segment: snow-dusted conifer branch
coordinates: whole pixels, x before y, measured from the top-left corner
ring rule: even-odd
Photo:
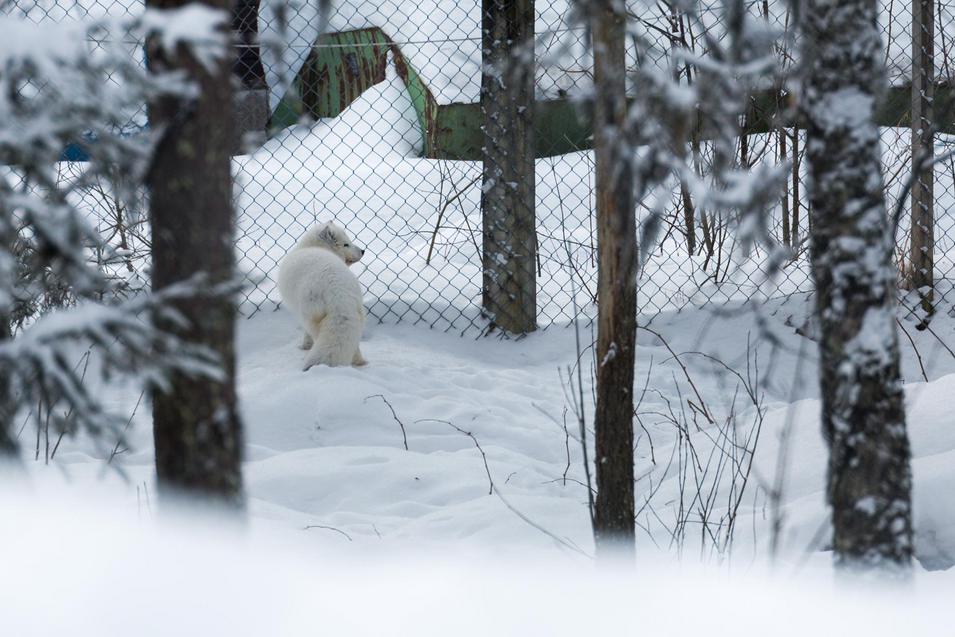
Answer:
[[[76,364],[77,352],[90,348],[96,353],[96,364],[104,380],[121,373],[126,378],[137,374],[148,387],[161,389],[167,386],[167,376],[173,371],[200,377],[221,378],[216,355],[206,348],[185,342],[157,325],[184,325],[184,318],[172,306],[178,300],[235,293],[235,286],[209,286],[200,277],[149,295],[142,295],[116,305],[85,302],[75,307],[49,313],[18,334],[16,338],[0,343],[0,368],[4,369],[10,391],[20,406],[42,405],[42,411],[59,419],[56,425],[59,430],[72,431],[83,429],[96,436],[107,432],[111,441],[120,437],[125,417],[107,412],[101,402],[91,391]]]
[[[105,175],[119,187],[113,194],[132,214],[139,211],[140,187],[150,159],[151,138],[148,134],[129,135],[135,115],[149,96],[159,92],[190,93],[189,86],[179,77],[169,75],[152,82],[122,42],[140,35],[143,27],[136,19],[53,26],[29,24],[8,16],[0,19],[0,30],[11,37],[0,45],[0,164],[7,170],[0,182],[0,213],[13,230],[3,250],[17,254],[18,274],[5,284],[14,318],[22,320],[52,282],[68,290],[73,299],[109,297],[110,284],[90,256],[94,251],[109,258],[113,252],[76,204],[84,192]],[[82,146],[90,161],[72,164],[67,179],[59,168],[63,150],[72,144]]]
[[[141,186],[150,166],[154,133],[129,134],[137,112],[147,100],[158,94],[189,97],[196,93],[180,72],[148,76],[126,45],[165,26],[137,18],[39,26],[10,16],[0,17],[0,164],[0,323],[0,453],[16,452],[13,419],[39,405],[44,413],[69,418],[56,424],[74,432],[79,426],[96,435],[115,428],[118,421],[104,409],[74,368],[78,348],[92,347],[98,353],[97,364],[105,375],[137,372],[148,385],[163,387],[166,376],[174,371],[202,376],[217,375],[216,357],[202,347],[186,344],[165,329],[182,324],[182,317],[168,309],[169,304],[187,298],[234,294],[234,285],[208,285],[197,279],[121,303],[117,302],[117,285],[99,269],[93,254],[112,256],[113,250],[96,231],[78,205],[84,191],[104,177],[121,186],[112,193],[132,212],[138,211]],[[66,180],[60,167],[63,152],[71,143],[82,147],[89,160],[72,165]],[[37,311],[66,300],[79,306],[37,318]]]

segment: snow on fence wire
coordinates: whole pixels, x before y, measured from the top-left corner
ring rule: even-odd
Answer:
[[[570,321],[578,313],[593,316],[597,274],[593,163],[587,105],[592,72],[585,28],[568,18],[569,0],[474,0],[334,0],[324,36],[314,1],[237,0],[232,23],[237,36],[235,73],[241,85],[235,109],[247,142],[235,160],[239,263],[250,278],[244,309],[249,314],[278,307],[274,281],[278,262],[310,224],[335,219],[368,251],[359,270],[370,316],[385,322],[406,321],[464,333],[496,325],[515,333]],[[733,221],[697,207],[692,194],[674,185],[662,236],[642,270],[637,306],[646,315],[710,303],[766,298],[811,290],[807,238],[811,222],[803,164],[804,132],[779,115],[793,96],[784,90],[768,89],[754,96],[742,123],[737,152],[741,165],[791,161],[792,176],[771,216],[776,239],[792,248],[792,260],[770,281],[760,267],[765,246],[743,255],[735,240]],[[913,76],[932,99],[922,101],[916,119],[932,104],[939,133],[919,137],[917,147],[939,153],[955,145],[951,100],[955,61],[955,4],[944,0],[880,0],[890,89],[878,116],[883,129],[886,187],[890,210],[901,195],[913,165]],[[949,159],[921,177],[913,191],[920,220],[912,231],[909,201],[903,201],[897,260],[908,287],[935,286],[935,304],[943,303],[955,274],[955,160]],[[656,41],[656,60],[684,84],[695,78],[693,65],[669,65],[672,50],[681,46],[705,57],[705,36],[722,36],[720,1],[705,0],[699,23],[688,20],[673,2],[631,3],[633,23]],[[134,14],[143,9],[141,0],[7,0],[3,8],[40,22]],[[110,205],[108,184],[90,197],[90,208],[102,230],[125,244],[126,268],[142,271],[149,248],[144,227],[124,227],[123,212]],[[790,29],[794,18],[782,0],[759,0],[746,5],[752,17]],[[784,83],[795,67],[796,51],[776,46]],[[533,72],[501,63],[508,59],[526,59],[534,54]],[[130,116],[132,128],[145,125],[144,109]],[[705,172],[706,141],[697,144]],[[131,42],[130,54],[142,57],[142,47]]]

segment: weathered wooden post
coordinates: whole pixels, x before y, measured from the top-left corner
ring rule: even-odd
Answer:
[[[536,252],[535,179],[533,121],[534,89],[534,0],[482,0],[482,76],[481,99],[484,132],[482,193],[481,200],[483,227],[483,308],[492,325],[515,334],[536,330]]]
[[[913,184],[911,192],[910,265],[908,275],[908,286],[918,291],[923,309],[929,314],[933,313],[934,287],[934,182],[933,167],[919,170],[919,163],[934,155],[933,101],[934,97],[934,0],[912,0],[912,137],[911,148],[912,154]]]

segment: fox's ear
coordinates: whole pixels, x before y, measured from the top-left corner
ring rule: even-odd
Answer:
[[[319,239],[328,243],[333,244],[335,243],[335,236],[332,228],[330,224],[325,224],[322,228],[318,235]]]

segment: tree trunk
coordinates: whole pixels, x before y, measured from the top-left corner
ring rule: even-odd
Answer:
[[[670,60],[672,65],[671,74],[674,84],[680,84],[680,68],[675,61],[680,57],[680,49],[685,44],[684,32],[684,17],[678,6],[671,4],[669,13],[670,33]],[[680,191],[684,222],[684,229],[689,257],[692,259],[696,252],[695,219],[695,208],[689,188],[685,180],[681,180]],[[691,82],[689,66],[685,65],[687,84]],[[681,145],[678,151],[685,152],[685,145]]]
[[[934,94],[934,0],[912,0],[912,137],[911,146],[913,171],[924,158],[934,156],[933,104]],[[919,291],[922,306],[926,313],[933,314],[934,260],[934,169],[930,167],[917,172],[911,194],[910,263],[908,282],[911,288]]]
[[[872,119],[876,97],[885,79],[877,20],[878,0],[808,0],[804,17],[804,59],[809,62],[804,85],[804,120],[807,124],[810,200],[813,213],[811,236],[811,263],[816,286],[816,316],[819,323],[823,430],[830,452],[827,493],[833,520],[835,562],[841,568],[856,571],[887,569],[904,573],[911,567],[912,546],[910,450],[906,432],[895,311],[897,276],[892,260],[893,240],[885,207],[879,132]]]
[[[484,124],[483,173],[481,204],[483,221],[483,307],[493,326],[518,334],[535,331],[537,310],[535,268],[537,247],[535,209],[535,176],[533,122],[534,98],[534,35],[535,17],[533,0],[483,0],[482,8],[483,66],[481,100]]]
[[[783,186],[783,191],[781,199],[782,235],[783,244],[788,247],[792,247],[790,224],[790,214],[789,185],[787,180]],[[784,128],[780,128],[777,132],[778,145],[779,149],[779,158],[781,164],[787,162],[787,133]]]
[[[619,554],[632,554],[634,547],[633,412],[633,385],[635,352],[637,247],[632,163],[626,124],[627,107],[625,89],[625,18],[621,4],[610,0],[598,0],[592,3],[591,25],[594,55],[595,101],[595,171],[599,261],[598,283],[597,397],[595,419],[595,452],[597,492],[594,521],[598,557]]]
[[[8,372],[0,367],[0,462],[6,457],[17,457],[18,447],[15,435],[14,419],[16,409]],[[0,262],[0,295],[10,296],[9,292],[14,290],[16,276],[16,264],[13,254],[14,238],[15,234],[12,216],[8,210],[0,209],[0,256],[7,257]],[[12,320],[13,298],[0,298],[0,345],[12,339]]]
[[[199,96],[191,101],[167,95],[150,102],[149,117],[152,130],[163,131],[149,175],[152,247],[152,286],[155,291],[203,272],[214,283],[234,278],[234,223],[230,153],[233,131],[232,89],[230,81],[231,55],[219,61],[211,72],[203,68],[181,44],[175,53],[161,50],[156,41],[150,41],[147,47],[149,68],[155,73],[182,70],[198,84]],[[204,495],[240,507],[242,502],[241,458],[242,438],[235,388],[234,324],[236,312],[233,300],[221,296],[183,301],[176,306],[188,322],[188,327],[166,325],[187,341],[207,346],[221,357],[223,377],[217,380],[174,374],[167,388],[157,391],[153,398],[154,435],[158,481],[162,491]],[[146,4],[153,9],[173,9],[184,5],[186,0],[151,0]],[[204,0],[205,5],[228,12],[229,0]]]

